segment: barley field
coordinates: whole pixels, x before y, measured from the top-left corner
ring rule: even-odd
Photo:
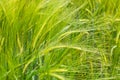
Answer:
[[[0,80],[120,80],[120,0],[0,0]]]

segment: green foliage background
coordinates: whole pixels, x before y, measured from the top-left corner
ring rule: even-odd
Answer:
[[[119,80],[120,78],[120,23],[120,0],[0,0],[0,80]]]

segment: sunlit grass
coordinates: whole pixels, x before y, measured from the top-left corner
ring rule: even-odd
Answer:
[[[118,0],[1,0],[0,3],[0,80],[119,80],[120,78],[120,50],[120,12],[120,5],[119,7],[120,1]]]

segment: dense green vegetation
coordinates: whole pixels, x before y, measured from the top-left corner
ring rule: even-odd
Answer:
[[[120,78],[120,23],[120,0],[0,0],[0,80],[119,80]]]

